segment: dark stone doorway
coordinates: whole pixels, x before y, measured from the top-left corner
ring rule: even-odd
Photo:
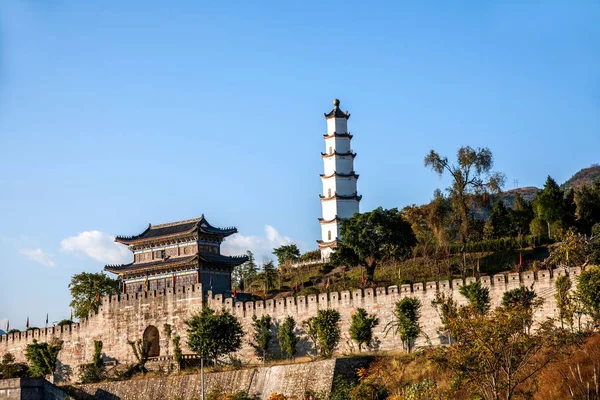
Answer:
[[[145,343],[150,343],[148,353],[148,357],[156,357],[160,355],[159,331],[155,326],[149,325],[145,330],[143,335],[143,339]]]

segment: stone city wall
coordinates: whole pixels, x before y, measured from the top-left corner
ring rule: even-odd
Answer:
[[[181,335],[183,353],[188,353],[184,320],[201,308],[204,300],[212,309],[227,310],[240,319],[246,333],[243,347],[236,356],[247,362],[256,361],[253,350],[249,343],[253,316],[270,315],[277,325],[290,315],[295,318],[299,331],[303,321],[315,315],[319,309],[337,309],[341,315],[342,338],[338,351],[343,354],[355,350],[348,333],[352,314],[357,307],[378,315],[380,322],[374,333],[374,349],[389,350],[401,348],[401,342],[396,335],[384,333],[386,325],[394,320],[394,305],[401,297],[412,296],[421,300],[422,305],[420,322],[424,333],[417,341],[417,345],[444,343],[438,331],[441,323],[438,315],[431,303],[437,291],[451,295],[460,305],[467,302],[457,291],[461,285],[476,281],[474,277],[465,279],[396,286],[361,289],[243,303],[209,293],[203,300],[201,284],[178,289],[174,294],[171,289],[135,294],[118,295],[104,298],[98,312],[77,324],[0,336],[0,356],[7,352],[13,353],[18,361],[24,361],[23,351],[33,340],[48,341],[55,336],[65,342],[59,356],[58,380],[66,381],[77,380],[79,365],[91,362],[94,350],[93,341],[102,339],[104,360],[130,364],[135,360],[128,341],[142,338],[145,330],[151,325],[159,330],[160,356],[172,355],[172,344],[166,339],[163,327],[165,323],[171,324],[174,333]],[[554,278],[565,273],[575,278],[582,272],[579,267],[560,270],[502,274],[479,277],[484,287],[490,287],[490,295],[493,307],[499,305],[504,292],[522,286],[531,286],[544,301],[543,307],[536,314],[537,321],[556,316]],[[303,337],[298,348],[300,356],[312,352],[310,343]]]
[[[160,351],[170,346],[164,334],[163,324],[170,323],[176,332],[185,332],[184,320],[190,314],[202,308],[202,299],[201,284],[177,289],[174,294],[172,289],[132,294],[118,295],[103,298],[99,311],[75,324],[4,335],[0,336],[0,358],[4,353],[11,352],[18,361],[25,362],[24,349],[35,340],[45,343],[55,337],[63,341],[63,348],[60,352],[57,376],[58,380],[69,381],[77,378],[79,370],[78,366],[92,361],[94,350],[94,340],[102,340],[104,361],[116,361],[120,363],[133,363],[135,359],[128,341],[141,339],[147,327],[153,325],[160,331]]]

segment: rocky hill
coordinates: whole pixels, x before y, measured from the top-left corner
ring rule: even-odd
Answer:
[[[576,173],[568,180],[560,186],[564,190],[572,188],[577,189],[585,185],[588,185],[600,180],[600,164],[595,164],[587,168],[582,169]],[[538,193],[542,189],[531,186],[529,187],[525,187],[508,190],[501,194],[502,198],[506,204],[512,206],[515,194],[519,193],[525,200],[530,202],[534,200]]]
[[[572,176],[571,178],[561,185],[561,189],[567,189],[571,188],[576,189],[581,187],[587,184],[590,184],[600,180],[600,164],[594,164],[587,168],[582,169]]]
[[[525,200],[529,202],[533,201],[537,195],[540,190],[539,188],[531,186],[527,187],[512,189],[504,192],[503,191],[501,195],[506,205],[513,206],[514,198],[517,193]]]

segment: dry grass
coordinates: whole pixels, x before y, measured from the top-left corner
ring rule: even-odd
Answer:
[[[600,333],[596,333],[588,339],[581,349],[575,350],[573,354],[565,360],[559,363],[553,364],[544,369],[537,379],[538,390],[534,397],[536,399],[576,399],[587,400],[600,399]]]

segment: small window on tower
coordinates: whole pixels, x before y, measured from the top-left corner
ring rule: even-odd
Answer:
[[[333,150],[331,146],[329,148],[329,154],[333,154]]]
[[[328,189],[328,197],[331,197],[332,195],[331,189]]]
[[[328,231],[328,240],[331,240],[331,231]]]

